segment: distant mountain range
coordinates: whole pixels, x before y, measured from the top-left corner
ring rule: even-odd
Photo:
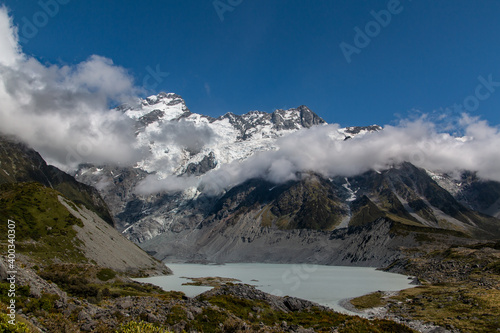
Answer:
[[[253,111],[243,115],[228,114],[214,118],[190,112],[182,98],[175,94],[162,93],[140,101],[137,105],[123,105],[115,109],[136,121],[137,147],[150,153],[135,167],[122,168],[104,165],[82,165],[75,175],[79,181],[96,187],[110,208],[117,227],[125,235],[159,259],[197,261],[247,261],[340,263],[377,265],[392,261],[403,245],[416,244],[420,241],[447,238],[498,238],[500,234],[500,183],[478,179],[474,173],[465,171],[458,177],[419,168],[407,162],[398,163],[385,170],[374,170],[351,177],[326,178],[319,174],[305,170],[297,174],[295,179],[278,185],[262,178],[255,178],[230,186],[220,193],[206,193],[196,184],[154,194],[138,194],[136,186],[151,174],[174,181],[185,178],[196,179],[228,164],[242,162],[259,153],[278,149],[277,141],[300,130],[326,125],[325,121],[305,106],[287,110],[277,110],[272,113]],[[383,130],[380,126],[339,128],[333,135],[339,142]]]

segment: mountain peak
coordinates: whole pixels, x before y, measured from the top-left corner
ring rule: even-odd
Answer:
[[[378,132],[383,130],[382,126],[376,125],[372,125],[368,126],[356,126],[348,127],[338,130],[341,132],[346,136],[346,139],[349,139],[355,136],[361,136],[368,133],[374,132]]]
[[[182,103],[185,104],[185,102],[181,96],[174,93],[170,93],[160,92],[159,94],[150,96],[148,97],[144,100],[142,100],[142,104],[145,105],[156,105],[163,102],[167,104],[168,105],[174,105]]]
[[[294,108],[286,110],[281,109],[275,110],[272,114],[272,120],[276,129],[281,130],[297,130],[303,128],[309,128],[316,125],[327,124],[324,120],[308,108],[307,106],[302,105],[297,108]]]
[[[183,98],[175,93],[168,93],[162,92],[157,95],[150,96],[144,99],[140,99],[134,104],[125,104],[118,106],[115,110],[125,113],[129,117],[140,121],[145,118],[151,118],[154,116],[155,120],[163,119],[168,120],[175,120],[187,116],[191,113],[187,107]]]

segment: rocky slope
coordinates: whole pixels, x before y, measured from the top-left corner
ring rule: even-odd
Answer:
[[[118,272],[128,273],[132,275],[145,276],[169,274],[171,271],[127,239],[116,230],[97,216],[96,214],[84,207],[79,208],[59,197],[60,201],[71,214],[84,223],[80,226],[74,226],[76,233],[76,238],[80,244],[79,248],[82,252],[84,257],[90,262],[102,267],[110,268]]]
[[[79,183],[71,176],[54,167],[48,166],[39,154],[25,146],[9,139],[3,138],[0,141],[1,156],[0,197],[0,217],[2,221],[13,220],[15,224],[17,253],[28,256],[41,267],[55,261],[82,263],[90,263],[117,271],[137,275],[143,275],[169,273],[167,268],[124,237],[112,225],[112,221],[106,205],[96,190],[90,186]],[[1,235],[7,235],[7,222],[0,224]],[[7,238],[1,240],[2,250],[5,250]],[[106,222],[102,217],[109,218]]]
[[[142,240],[141,246],[156,257],[167,261],[176,259],[200,261],[232,262],[241,261],[290,263],[295,262],[311,262],[324,264],[384,266],[399,255],[402,247],[415,246],[426,240],[434,241],[438,239],[457,242],[457,237],[466,238],[471,237],[490,238],[498,237],[498,219],[467,208],[436,183],[425,171],[407,163],[380,173],[372,172],[353,178],[324,179],[317,175],[306,174],[301,180],[277,186],[262,180],[252,180],[234,188],[216,200],[193,200],[171,219],[172,225],[158,236],[148,240]],[[128,229],[129,235],[142,235],[147,234],[134,225]]]

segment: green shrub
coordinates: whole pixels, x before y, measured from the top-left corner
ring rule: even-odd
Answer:
[[[127,323],[122,325],[119,329],[114,332],[119,333],[167,333],[171,332],[165,329],[158,327],[153,324],[144,322],[144,321],[139,322],[133,321],[131,321]]]
[[[27,301],[26,305],[26,309],[30,312],[34,312],[38,310],[44,310],[48,312],[50,312],[54,310],[54,305],[55,301],[59,300],[59,296],[54,294],[44,294],[38,299],[34,298],[30,298],[28,303]]]
[[[97,278],[102,281],[107,281],[114,278],[116,276],[116,272],[111,269],[107,268],[103,268],[96,274]]]
[[[20,322],[16,320],[14,325],[13,325],[8,321],[11,320],[7,314],[1,313],[0,314],[0,332],[4,333],[30,333],[30,331],[28,327],[25,323]]]

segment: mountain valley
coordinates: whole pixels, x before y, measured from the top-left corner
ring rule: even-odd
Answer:
[[[308,140],[300,134],[309,131],[325,131],[331,149],[356,149],[356,144],[386,131],[379,126],[341,128],[329,125],[305,106],[269,113],[253,111],[241,116],[230,114],[213,118],[191,113],[179,95],[163,93],[141,101],[138,106],[123,105],[114,110],[136,120],[137,147],[147,152],[136,166],[81,164],[72,176],[46,163],[38,153],[11,137],[1,137],[0,183],[1,217],[17,222],[18,278],[18,331],[75,332],[126,332],[131,329],[147,332],[218,331],[290,332],[355,331],[386,332],[487,332],[500,328],[495,301],[498,289],[498,240],[500,236],[500,183],[482,179],[474,172],[465,170],[452,174],[421,168],[410,161],[390,161],[378,168],[346,175],[329,175],[317,169],[294,171],[292,177],[281,177],[288,166],[280,160],[262,173],[256,172],[262,159],[290,148],[289,138]],[[343,315],[305,300],[268,295],[250,286],[236,284],[221,278],[214,289],[194,298],[130,280],[131,276],[146,276],[172,273],[160,261],[214,264],[241,262],[369,266],[412,276],[421,286],[393,294],[376,293],[353,300],[351,305],[372,319]],[[2,303],[8,303],[7,243],[1,242],[3,255],[0,263]]]

